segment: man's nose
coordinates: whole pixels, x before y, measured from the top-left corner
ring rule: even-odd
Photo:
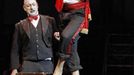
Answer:
[[[35,7],[31,5],[31,10],[35,9],[33,8]]]

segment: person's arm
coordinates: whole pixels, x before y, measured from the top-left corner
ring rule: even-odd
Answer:
[[[88,18],[90,22],[92,19],[91,14],[88,14]]]
[[[92,19],[91,12],[90,1],[88,0],[86,0],[86,7],[85,11],[87,12],[88,16],[88,20],[91,21]]]
[[[51,23],[52,21],[52,26],[54,34],[54,38],[57,40],[60,40],[60,34],[59,27],[56,23],[55,19],[53,17],[52,19]]]
[[[15,75],[13,74],[17,73],[17,69],[18,69],[20,65],[19,60],[19,46],[20,42],[19,40],[19,36],[18,32],[19,34],[18,29],[18,25],[16,23],[15,27],[15,31],[14,32],[12,45],[11,52],[11,68],[10,68],[12,72],[12,74],[10,75]]]

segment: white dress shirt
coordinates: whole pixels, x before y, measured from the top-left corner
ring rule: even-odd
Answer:
[[[39,14],[37,20],[32,20],[31,22],[36,29],[37,26],[40,18]]]

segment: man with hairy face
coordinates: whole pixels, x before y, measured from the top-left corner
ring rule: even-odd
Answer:
[[[15,25],[15,29],[14,33],[12,46],[11,53],[11,75],[16,75],[16,74],[21,72],[22,73],[36,73],[34,72],[39,73],[37,72],[44,74],[51,75],[53,72],[53,63],[52,58],[53,60],[52,40],[53,35],[55,38],[55,39],[59,40],[59,33],[55,24],[55,19],[52,17],[45,15],[40,15],[38,9],[38,4],[36,0],[24,0],[24,6],[23,4],[24,11],[26,11],[28,17],[27,18],[22,20]]]

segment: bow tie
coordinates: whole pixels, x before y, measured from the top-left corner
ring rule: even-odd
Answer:
[[[30,21],[35,20],[39,19],[38,18],[38,14],[37,16],[29,16],[28,18]]]

